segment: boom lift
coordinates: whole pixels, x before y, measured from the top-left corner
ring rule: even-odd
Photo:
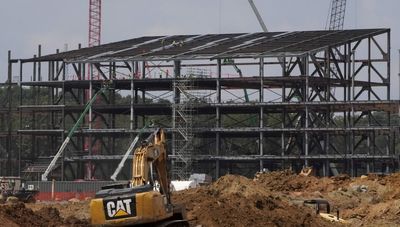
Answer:
[[[109,90],[109,84],[105,83],[105,85],[97,92],[94,95],[85,106],[84,110],[81,114],[77,121],[71,129],[68,134],[66,138],[55,155],[47,168],[41,177],[42,181],[47,181],[47,178],[49,174],[54,168],[58,159],[60,158],[68,144],[75,132],[81,124],[82,123],[84,118],[96,99],[98,95],[103,94],[108,88]]]
[[[145,224],[153,226],[177,227],[178,226],[189,226],[187,221],[184,207],[179,205],[175,205],[171,203],[169,181],[167,171],[167,156],[165,135],[163,129],[158,129],[153,133],[135,150],[132,169],[132,178],[130,182],[125,184],[117,184],[104,187],[100,191],[96,193],[96,198],[91,201],[90,205],[91,221],[93,225],[109,225],[113,226],[130,225],[140,225]],[[155,190],[156,179],[160,187],[159,191]]]

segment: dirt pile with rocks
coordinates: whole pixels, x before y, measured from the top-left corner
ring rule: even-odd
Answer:
[[[241,176],[227,175],[222,177],[211,185],[193,189],[177,192],[173,196],[174,202],[186,204],[189,221],[194,226],[198,225],[207,226],[332,226],[400,226],[400,173],[385,176],[369,175],[355,178],[351,178],[347,175],[340,175],[333,177],[326,177],[320,178],[313,176],[301,176],[289,170],[257,174],[252,180]],[[323,199],[329,201],[332,215],[339,211],[339,216],[346,220],[348,224],[329,222],[317,215],[313,206],[304,205],[304,200]]]
[[[353,178],[346,175],[319,178],[314,176],[301,176],[289,170],[257,174],[253,179],[235,175],[225,175],[210,185],[172,193],[173,203],[185,204],[191,226],[213,227],[218,226],[338,226],[346,226],[346,224],[328,222],[317,214],[314,207],[304,204],[304,200],[315,199],[325,199],[331,204],[331,214],[340,213],[340,217],[348,222],[347,226],[400,226],[400,173],[387,176],[369,175]],[[90,226],[89,201],[75,202],[68,202],[42,202],[34,204],[27,204],[17,203],[0,205],[0,226]]]
[[[177,192],[172,196],[175,203],[185,204],[188,212],[188,218],[192,226],[200,225],[205,226],[219,226],[223,227],[234,226],[329,226],[332,224],[322,219],[317,216],[312,208],[300,206],[288,203],[283,196],[275,193],[269,189],[262,186],[259,182],[241,176],[227,175],[217,180],[213,185]]]
[[[36,211],[26,207],[24,203],[18,202],[17,203],[0,205],[0,220],[1,226],[8,226],[12,227],[16,226],[39,227],[48,226],[46,227],[70,226],[74,226],[78,227],[82,226],[89,226],[88,220],[80,220],[73,216],[65,218],[61,217],[58,209],[50,206],[43,206]]]

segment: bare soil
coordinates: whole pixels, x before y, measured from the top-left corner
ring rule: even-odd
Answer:
[[[223,226],[347,226],[343,224],[329,222],[320,217],[312,206],[304,205],[304,200],[311,199],[325,199],[331,203],[331,213],[336,214],[338,209],[341,218],[349,222],[348,226],[400,226],[400,173],[384,176],[371,175],[355,178],[344,175],[327,178],[319,178],[312,176],[300,176],[288,170],[259,174],[252,179],[235,175],[225,175],[210,185],[173,193],[173,203],[178,203],[186,205],[187,215],[191,226]],[[0,226],[90,226],[89,201],[81,202],[38,202],[34,204],[17,203],[0,205]]]
[[[86,220],[80,220],[72,216],[65,218],[61,217],[58,209],[50,206],[44,206],[41,204],[37,204],[36,206],[40,207],[38,210],[34,211],[26,206],[24,203],[18,202],[19,203],[0,205],[0,220],[1,226],[40,226],[56,227],[61,226],[89,226],[88,221]]]

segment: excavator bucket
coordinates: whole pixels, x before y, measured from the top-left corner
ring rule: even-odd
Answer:
[[[299,174],[301,176],[309,176],[313,174],[313,169],[312,167],[304,166]]]

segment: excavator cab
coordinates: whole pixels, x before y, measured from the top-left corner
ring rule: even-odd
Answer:
[[[162,129],[158,129],[151,135],[135,150],[132,169],[132,180],[126,183],[110,185],[97,192],[95,198],[90,202],[91,224],[96,225],[121,226],[132,225],[161,226],[189,226],[187,221],[184,206],[171,204],[169,184],[166,165],[167,159],[167,155],[165,141],[165,135]],[[154,184],[156,180],[160,185],[160,191],[154,190]]]

